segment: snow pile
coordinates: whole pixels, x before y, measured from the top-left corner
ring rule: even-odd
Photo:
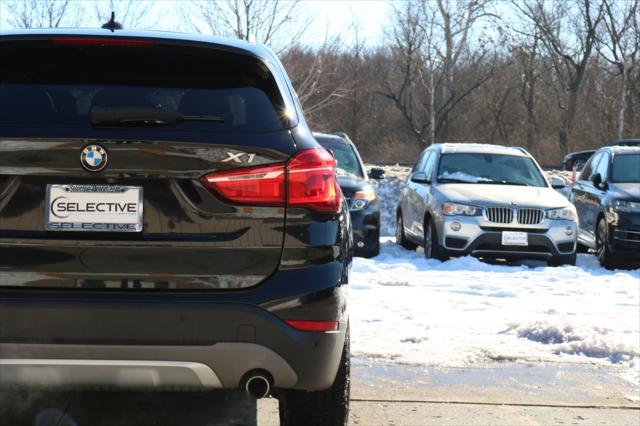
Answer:
[[[369,182],[374,188],[381,203],[381,236],[395,236],[396,208],[400,193],[406,181],[408,175],[411,169],[408,167],[396,165],[397,166],[372,166],[375,167],[381,167],[385,169],[385,178],[381,180],[370,179]]]
[[[632,360],[640,355],[636,346],[613,342],[607,338],[608,333],[613,331],[603,327],[593,326],[578,331],[569,323],[561,326],[544,321],[537,321],[528,325],[517,327],[516,332],[518,337],[553,346],[549,348],[557,354],[575,354],[593,358],[606,358],[613,363],[618,363]]]
[[[600,268],[594,256],[579,254],[577,266],[547,267],[544,262],[529,262],[514,265],[485,263],[471,257],[458,258],[443,262],[424,259],[422,251],[408,251],[395,244],[392,238],[382,238],[381,255],[372,259],[355,258],[350,281],[350,299],[352,350],[357,357],[388,362],[413,363],[449,367],[483,364],[498,361],[588,362],[615,366],[637,383],[640,378],[640,270],[626,271],[608,271]]]

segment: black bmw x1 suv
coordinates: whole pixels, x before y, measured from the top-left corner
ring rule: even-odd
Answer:
[[[277,58],[268,49],[236,40],[178,34],[96,30],[33,30],[0,34],[0,268],[0,385],[50,388],[245,389],[256,398],[271,394],[279,399],[282,424],[345,424],[349,410],[349,333],[344,286],[348,281],[352,242],[349,212],[336,180],[334,158],[314,141],[291,83]]]

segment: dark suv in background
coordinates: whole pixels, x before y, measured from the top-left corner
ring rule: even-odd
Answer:
[[[629,146],[622,145],[600,148],[585,166],[571,192],[570,199],[576,207],[579,220],[579,243],[596,251],[599,261],[604,267],[611,268],[629,261],[640,261],[640,146]]]
[[[336,160],[337,168],[338,182],[346,198],[350,211],[353,229],[354,247],[354,255],[369,258],[378,255],[380,248],[379,238],[380,234],[380,201],[373,187],[368,183],[366,170],[363,162],[354,144],[346,134],[342,133],[333,134],[313,133],[314,138],[325,148],[331,151]],[[385,169],[373,169],[371,178],[381,179]]]
[[[571,153],[566,155],[563,159],[563,169],[567,171],[572,171],[574,170],[578,172],[581,171],[586,163],[596,150],[585,150]]]
[[[345,293],[351,259],[350,215],[336,180],[334,158],[313,139],[289,80],[276,56],[265,48],[240,41],[194,35],[96,30],[38,30],[3,33],[0,37],[0,239],[0,385],[55,388],[244,389],[256,398],[272,394],[280,399],[280,414],[283,424],[345,424],[349,399],[349,335]]]

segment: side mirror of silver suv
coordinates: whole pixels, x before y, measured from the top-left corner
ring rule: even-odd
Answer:
[[[425,172],[417,172],[412,175],[411,176],[410,180],[415,183],[427,184],[431,182],[430,181],[427,176]]]
[[[566,187],[567,185],[565,180],[561,177],[553,176],[551,179],[551,185],[553,189],[561,189]]]

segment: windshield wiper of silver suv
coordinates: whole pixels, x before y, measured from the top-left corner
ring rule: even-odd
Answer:
[[[169,125],[189,121],[202,121],[220,123],[225,123],[225,118],[220,116],[190,115],[184,115],[175,111],[166,111],[149,108],[135,108],[123,107],[111,108],[93,107],[90,112],[91,124],[96,125]]]
[[[530,184],[522,182],[506,181],[508,180],[503,180],[499,181],[493,181],[483,182],[485,183],[499,185],[505,185],[524,186],[534,186]]]

